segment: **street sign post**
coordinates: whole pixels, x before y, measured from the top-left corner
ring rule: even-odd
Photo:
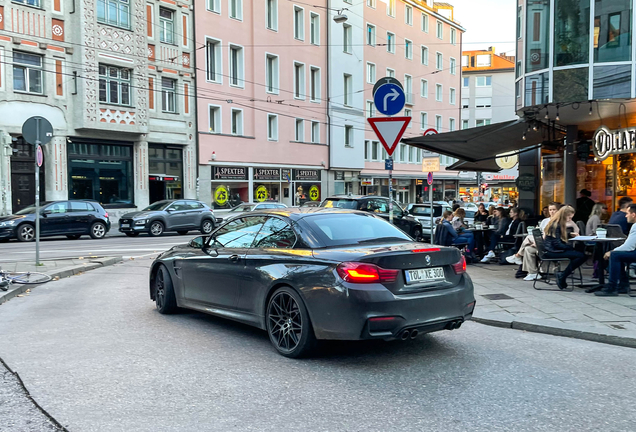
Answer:
[[[434,244],[434,217],[433,194],[433,172],[429,172],[427,176],[427,182],[429,186],[429,192],[430,214],[430,219],[431,235],[430,244]]]
[[[53,128],[50,122],[44,118],[37,115],[26,120],[23,125],[22,130],[23,139],[27,142],[34,145],[36,150],[35,175],[35,220],[36,242],[36,266],[40,266],[39,259],[40,222],[40,184],[39,180],[40,168],[43,162],[43,154],[41,146],[50,142],[53,136]]]
[[[393,171],[393,161],[392,157],[385,159],[385,170]]]
[[[392,83],[387,84],[383,84],[379,86],[374,95],[374,103],[377,110],[382,114],[389,116],[395,115],[401,111],[405,104],[405,93],[401,87]]]

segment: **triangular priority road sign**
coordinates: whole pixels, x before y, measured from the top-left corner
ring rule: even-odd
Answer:
[[[390,157],[393,153],[411,120],[411,117],[377,117],[367,119],[369,123],[375,132],[378,138],[386,150]]]

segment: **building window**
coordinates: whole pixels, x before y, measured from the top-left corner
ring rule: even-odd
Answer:
[[[345,147],[353,147],[354,141],[354,129],[352,125],[345,125],[344,130],[344,139]]]
[[[230,85],[240,87],[244,87],[244,67],[243,48],[235,45],[230,45],[229,56],[230,65],[229,76]]]
[[[364,150],[364,157],[365,161],[370,161],[370,154],[371,148],[370,150],[371,145],[370,141],[366,140],[365,139]]]
[[[343,81],[344,87],[344,105],[349,106],[351,106],[353,98],[352,77],[352,75],[346,74],[344,74],[344,83]]]
[[[454,118],[450,118],[449,121],[449,131],[455,131],[455,120]]]
[[[404,109],[404,116],[407,117],[412,117],[412,110],[410,109]],[[406,127],[411,128],[412,126],[412,122],[409,122],[408,126]]]
[[[367,37],[366,41],[367,45],[375,46],[376,42],[376,29],[374,25],[368,24],[367,25]]]
[[[449,91],[449,100],[450,104],[455,105],[456,103],[456,89],[452,88],[450,88]]]
[[[395,70],[390,68],[387,68],[386,72],[386,76],[389,77],[395,77]]]
[[[376,8],[376,0],[367,0],[367,6],[372,8]]]
[[[462,98],[462,109],[465,109],[469,108],[470,101],[469,98]]]
[[[321,98],[321,82],[320,69],[316,67],[311,67],[310,72],[310,100],[314,102],[318,102]]]
[[[405,104],[413,104],[413,94],[412,77],[409,75],[405,75],[404,80]]]
[[[267,28],[273,30],[277,30],[278,26],[278,0],[266,0],[266,24]]]
[[[469,77],[464,77],[462,83],[463,81],[463,86],[464,88],[468,88],[469,86]]]
[[[412,26],[413,22],[413,10],[411,6],[407,5],[405,5],[405,23]]]
[[[310,16],[310,43],[314,45],[320,45],[320,23],[319,19],[320,19],[319,15],[311,11]]]
[[[456,75],[456,61],[454,58],[450,58],[449,62],[450,64],[450,72],[452,75]]]
[[[443,100],[443,88],[441,84],[436,84],[436,101],[442,102]]]
[[[375,161],[379,160],[380,156],[380,150],[379,152],[380,143],[377,141],[372,141],[372,145],[371,143],[372,149],[372,160]]]
[[[468,129],[469,127],[469,121],[467,120],[462,120],[462,129]]]
[[[236,19],[238,20],[242,20],[242,0],[229,0],[229,14],[230,18]]]
[[[17,3],[19,3],[31,6],[40,7],[41,7],[41,0],[12,0],[12,2]]]
[[[294,5],[294,35],[295,39],[300,40],[304,40],[304,9]]]
[[[296,119],[295,122],[295,141],[300,142],[304,142],[304,120],[302,119]]]
[[[210,11],[217,13],[221,13],[221,0],[207,0],[206,4],[207,4],[206,8]]]
[[[413,55],[413,44],[411,40],[405,39],[405,58],[408,59],[412,59]]]
[[[371,83],[374,84],[376,80],[376,68],[375,64],[367,62],[367,83]]]
[[[420,128],[421,130],[425,130],[427,129],[428,121],[428,116],[426,112],[421,112],[420,115]]]
[[[162,78],[162,111],[170,113],[176,113],[176,80],[167,78]]]
[[[304,64],[300,63],[294,63],[294,97],[297,99],[305,99],[305,68]]]
[[[478,87],[490,87],[492,82],[492,77],[490,76],[479,76],[475,77],[475,86]]]
[[[429,55],[429,51],[427,47],[425,46],[421,46],[421,64],[424,65],[428,65],[429,60],[428,59]]]
[[[442,22],[438,20],[436,30],[437,28],[436,34],[438,39],[443,39],[443,24]]]
[[[491,55],[489,54],[481,54],[476,56],[476,66],[479,67],[487,67],[491,66]]]
[[[209,132],[217,134],[221,133],[221,125],[222,127],[221,118],[221,107],[217,106],[209,106]]]
[[[395,34],[388,32],[387,33],[387,52],[394,53],[395,53]]]
[[[100,22],[125,28],[130,28],[130,7],[129,0],[101,0],[96,2],[97,14],[97,20]],[[40,7],[40,0],[24,0],[19,2],[35,6]]]
[[[443,70],[443,54],[438,52],[436,54],[436,69],[439,70]]]
[[[311,124],[311,142],[314,143],[319,143],[320,141],[320,123],[316,121],[312,121]]]
[[[243,135],[243,111],[239,109],[232,109],[231,114],[231,134],[234,135],[239,135],[239,136]]]
[[[99,101],[106,103],[123,105],[127,106],[131,104],[130,95],[130,84],[131,78],[129,69],[107,66],[103,65],[99,65]]]
[[[550,40],[550,35],[556,32],[556,28],[552,28],[550,23],[551,19],[550,14],[551,4],[555,3],[548,0],[537,0],[528,3],[526,30],[527,36],[525,41],[526,51],[525,60],[526,58],[526,72],[531,72],[540,70],[548,67]],[[577,17],[578,24],[572,22],[572,26],[578,26],[582,24],[579,20],[584,19],[584,17]],[[617,0],[611,0],[612,3]]]
[[[160,8],[160,41],[165,43],[174,44],[174,11],[164,8]]]
[[[484,126],[486,125],[490,125],[491,123],[491,119],[478,119],[480,120],[476,120],[476,127]]]
[[[208,40],[206,45],[207,61],[207,80],[211,82],[222,83],[222,74],[221,41],[215,40]]]
[[[492,105],[492,98],[490,97],[477,97],[475,100],[475,107],[478,108],[490,108]]]
[[[20,52],[13,52],[13,79],[14,91],[21,92],[25,92],[37,94],[43,94],[43,81],[42,77],[43,69],[43,57],[38,55],[31,54]]]
[[[442,130],[442,116],[440,115],[436,115],[436,128],[437,132],[441,132]]]
[[[631,32],[631,28],[633,25],[631,18],[633,9],[631,0],[596,0],[595,5],[593,52],[595,62],[612,62],[633,60],[631,56],[632,49],[631,42],[632,37]],[[570,37],[575,37],[574,32],[568,34],[564,31],[564,39]],[[579,10],[569,11],[574,16],[579,13]],[[575,31],[580,30],[571,27]],[[586,58],[584,62],[588,62]],[[557,21],[559,17],[557,14]],[[587,36],[585,38],[587,42]]]
[[[423,32],[428,33],[429,31],[429,15],[425,13],[422,13],[421,16],[421,29]]]
[[[388,0],[387,3],[387,15],[392,16],[390,17],[395,17],[396,11],[396,0]]]
[[[455,28],[451,28],[450,33],[450,40],[452,45],[456,45],[456,30]]]
[[[406,145],[404,144],[400,144],[399,147],[399,158],[400,162],[406,162]]]
[[[469,56],[467,55],[463,55],[462,57],[462,61],[461,66],[464,67],[468,67],[469,63]]]
[[[374,102],[372,101],[367,100],[366,103],[366,116],[370,118],[375,116],[375,109]]]
[[[270,93],[279,94],[279,57],[275,55],[271,54],[266,54],[266,91]]]
[[[345,24],[343,26],[343,52],[347,53],[351,53],[352,51],[352,29],[351,25]]]
[[[428,81],[424,79],[421,79],[421,97],[426,98],[428,98]]]

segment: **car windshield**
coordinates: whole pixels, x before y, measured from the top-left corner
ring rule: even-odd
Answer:
[[[33,205],[31,206],[29,206],[15,213],[17,215],[22,215],[31,214],[35,213],[35,206]]]
[[[430,216],[431,212],[430,211],[430,207],[428,206],[417,206],[419,207],[415,207],[411,208],[410,212],[412,215],[419,216]],[[442,212],[442,208],[438,206],[433,206],[434,213],[432,214],[436,217],[441,216]]]
[[[330,198],[325,200],[320,206],[322,207],[329,208],[358,209],[357,201],[349,199],[339,199],[335,198],[335,199]]]
[[[474,218],[476,211],[474,210],[465,210],[466,216],[468,218]]]
[[[388,222],[368,214],[352,213],[338,214],[340,213],[326,213],[322,214],[316,214],[304,219],[319,236],[322,244],[327,247],[332,246],[357,245],[363,243],[377,242],[377,243],[401,241],[405,242],[412,241],[405,233]]]
[[[154,203],[143,209],[143,211],[159,211],[163,210],[169,206],[172,202],[170,201],[160,201]]]
[[[246,205],[240,205],[229,211],[231,212],[248,212],[253,210],[255,206],[254,204],[250,204]]]

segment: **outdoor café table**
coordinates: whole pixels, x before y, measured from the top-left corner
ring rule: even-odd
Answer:
[[[479,229],[474,227],[470,227],[467,231],[469,231],[473,233],[477,250],[477,255],[482,256],[484,252],[484,247],[486,244],[486,238],[485,233],[495,230],[491,228],[483,228]]]
[[[599,283],[586,289],[585,293],[591,293],[599,290],[603,288],[605,284],[605,277],[606,261],[604,258],[604,254],[606,253],[613,242],[618,242],[622,243],[627,239],[623,238],[599,238],[595,236],[578,236],[570,239],[568,241],[578,242],[594,243],[595,248],[602,248],[602,253],[596,255],[600,257],[598,263]]]

